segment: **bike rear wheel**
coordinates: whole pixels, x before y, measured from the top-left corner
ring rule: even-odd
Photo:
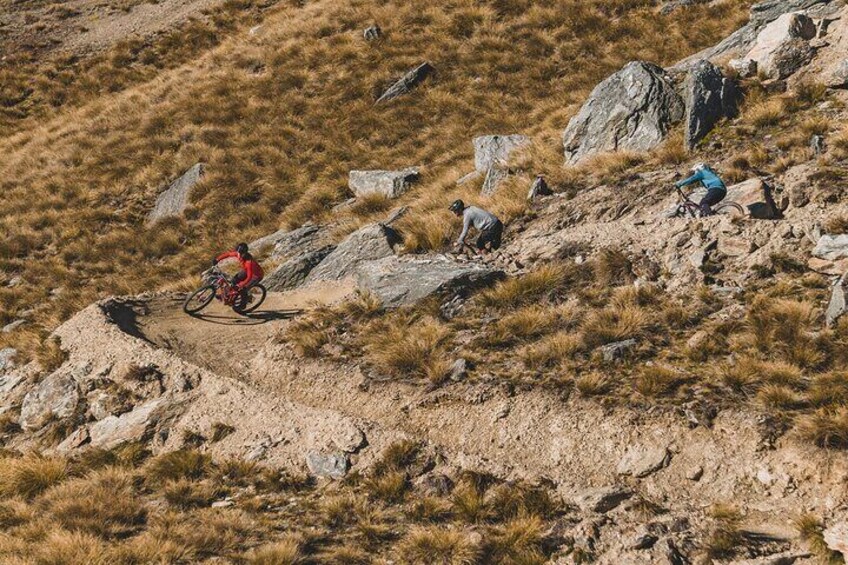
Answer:
[[[184,312],[191,315],[199,312],[211,303],[215,296],[216,290],[213,285],[208,285],[196,290],[186,298],[183,304],[183,308]]]
[[[245,300],[244,295],[239,296],[234,304],[233,308],[237,313],[246,314],[255,311],[264,301],[268,292],[262,284],[256,284],[246,291],[247,297]]]
[[[713,212],[716,214],[728,215],[732,217],[745,217],[745,211],[743,207],[737,203],[730,201],[726,202],[722,202],[713,207]]]

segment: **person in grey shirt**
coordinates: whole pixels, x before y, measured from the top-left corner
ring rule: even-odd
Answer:
[[[466,206],[462,200],[455,200],[448,209],[459,217],[463,217],[463,229],[456,243],[456,248],[461,248],[464,244],[470,228],[473,226],[479,233],[475,246],[478,252],[485,253],[497,250],[501,245],[503,230],[503,224],[494,214],[474,206]]]

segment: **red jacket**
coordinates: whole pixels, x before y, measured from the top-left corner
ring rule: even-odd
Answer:
[[[237,286],[242,288],[263,278],[264,273],[258,262],[249,254],[242,256],[234,250],[220,254],[216,259],[216,263],[229,258],[236,258],[240,263],[246,275],[244,279]]]

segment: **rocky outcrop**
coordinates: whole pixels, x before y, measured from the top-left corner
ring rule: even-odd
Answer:
[[[24,397],[19,422],[20,426],[27,431],[38,430],[52,420],[66,420],[76,415],[80,404],[81,396],[78,385],[71,375],[57,372],[52,374],[46,378]]]
[[[131,411],[118,416],[108,416],[92,425],[88,429],[91,446],[104,449],[110,449],[122,444],[149,439],[162,420],[176,416],[178,412],[178,407],[163,396],[140,405]]]
[[[374,24],[364,29],[363,34],[363,38],[367,41],[373,41],[379,39],[382,35],[382,31],[379,25]]]
[[[738,92],[736,86],[733,81],[723,76],[720,69],[708,61],[700,60],[690,71],[684,83],[686,114],[684,122],[684,142],[686,146],[690,150],[709,133],[722,118],[735,116],[737,112]]]
[[[390,87],[378,98],[376,102],[380,103],[388,101],[408,93],[416,87],[435,71],[435,70],[429,63],[425,62],[407,73]]]
[[[165,218],[182,215],[188,204],[192,190],[196,184],[200,182],[205,170],[205,165],[201,162],[191,167],[180,177],[169,185],[157,198],[153,210],[148,214],[147,223],[151,224]]]
[[[343,453],[330,453],[310,452],[306,458],[307,467],[312,474],[317,477],[338,480],[344,478],[347,473],[348,467],[348,461],[347,456]]]
[[[812,253],[814,257],[827,260],[832,261],[848,258],[848,234],[841,234],[839,235],[824,235],[820,237]]]
[[[491,168],[507,169],[509,165],[509,159],[513,152],[528,145],[530,141],[527,136],[516,134],[509,135],[491,135],[481,136],[474,138],[473,142],[475,153],[475,170],[481,173],[485,173]]]
[[[336,248],[333,246],[328,246],[319,250],[302,253],[287,260],[271,272],[263,281],[263,285],[270,291],[283,291],[292,289],[297,287],[304,283],[309,273]]]
[[[833,326],[836,321],[848,311],[848,273],[837,281],[833,288],[830,301],[825,315],[827,327]]]
[[[553,194],[548,185],[545,179],[542,175],[537,175],[537,176],[532,183],[528,192],[527,199],[531,202],[541,197]]]
[[[355,276],[357,267],[362,263],[388,257],[394,254],[393,247],[400,242],[400,237],[394,230],[381,224],[377,224],[364,227],[351,234],[342,242],[322,261],[310,272],[306,280],[307,283],[324,280],[339,280],[349,276]]]
[[[684,117],[684,104],[667,73],[661,68],[653,64],[644,62],[631,62],[620,71],[607,78],[597,86],[576,116],[572,118],[563,134],[565,157],[568,164],[577,164],[593,154],[614,151],[647,151],[659,145],[666,137],[671,126]]]
[[[396,198],[406,192],[419,177],[419,169],[413,167],[396,171],[377,170],[361,171],[356,170],[350,171],[348,185],[351,191],[358,197],[374,194],[382,195],[388,198]]]
[[[728,192],[727,199],[736,202],[746,209],[751,217],[755,219],[776,219],[780,217],[781,213],[779,208],[774,200],[771,188],[769,184],[758,178],[754,178],[728,187]]]
[[[770,78],[779,79],[786,78],[811,61],[815,52],[809,41],[816,36],[816,27],[812,19],[801,13],[786,13],[764,27],[758,36],[754,45],[744,58],[757,62],[759,72]]]
[[[250,243],[250,249],[257,255],[268,253],[269,258],[275,260],[285,259],[295,255],[319,250],[327,245],[330,241],[329,231],[326,227],[308,224],[293,230],[281,230]]]
[[[472,263],[461,263],[440,256],[429,258],[388,257],[381,260],[361,263],[357,271],[357,281],[359,287],[372,293],[387,307],[394,307],[416,303],[430,296],[464,293],[470,290],[491,284],[504,276],[503,272],[484,265]]]

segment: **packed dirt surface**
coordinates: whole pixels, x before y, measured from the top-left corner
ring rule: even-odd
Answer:
[[[80,55],[104,50],[121,41],[133,39],[144,39],[179,26],[192,18],[202,18],[204,10],[220,5],[223,0],[162,0],[158,2],[147,2],[143,0],[124,0],[120,2],[107,2],[103,0],[75,0],[60,3],[37,0],[24,1],[2,0],[0,4],[0,52],[11,53],[18,49],[45,53],[52,52]]]

